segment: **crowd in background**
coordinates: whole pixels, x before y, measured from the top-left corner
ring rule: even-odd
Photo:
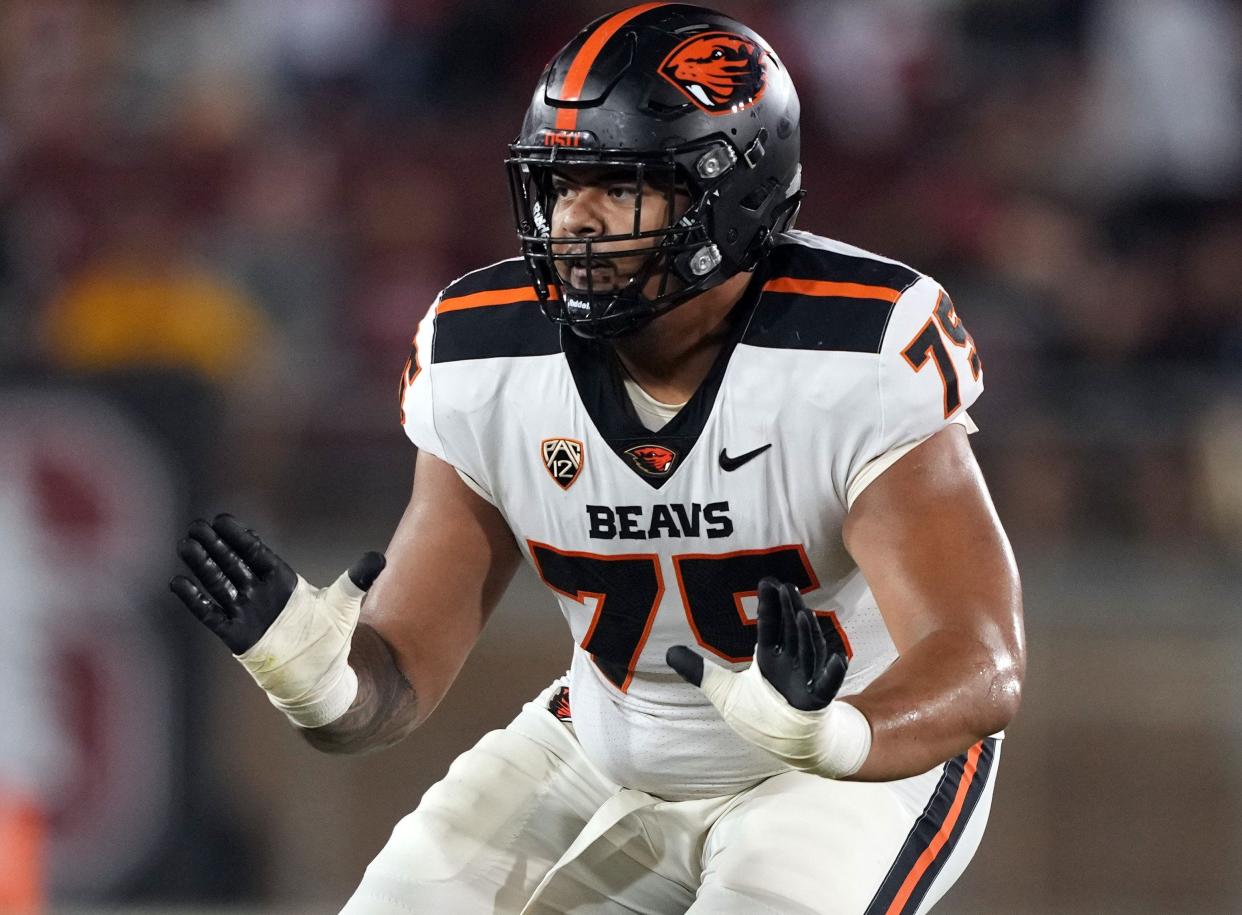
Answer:
[[[0,299],[4,365],[82,372],[146,370],[183,373],[225,399],[215,420],[247,446],[226,462],[230,486],[270,495],[290,464],[337,447],[342,416],[362,435],[392,432],[392,410],[376,392],[399,369],[415,321],[447,279],[515,251],[500,162],[543,61],[602,3],[547,5],[437,0],[205,0],[171,3],[14,0],[3,8],[0,140]],[[980,408],[995,477],[1022,535],[1108,532],[1178,540],[1207,520],[1224,536],[1236,536],[1241,508],[1212,495],[1239,444],[1237,393],[1227,390],[1242,354],[1242,311],[1235,302],[1234,259],[1242,249],[1242,79],[1238,7],[1223,0],[803,3],[731,3],[777,47],[802,90],[807,201],[801,225],[902,259],[944,281],[982,349],[993,393]]]
[[[542,66],[577,28],[615,3],[479,0],[8,0],[0,10],[0,381],[9,391],[93,389],[122,404],[169,457],[174,521],[220,505],[284,531],[345,527],[380,494],[403,500],[412,458],[397,426],[396,384],[415,325],[439,289],[464,271],[517,253],[501,161]],[[944,282],[981,350],[989,389],[975,411],[977,447],[1008,528],[1021,549],[1117,540],[1136,547],[1242,556],[1242,314],[1237,279],[1242,249],[1242,10],[1229,0],[797,0],[721,0],[720,6],[766,36],[791,72],[802,96],[805,204],[799,226],[901,259]],[[54,466],[38,466],[27,500],[79,535],[93,520]]]

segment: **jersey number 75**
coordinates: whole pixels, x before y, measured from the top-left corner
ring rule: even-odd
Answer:
[[[958,375],[949,351],[942,340],[941,333],[956,347],[967,349],[967,359],[973,378],[978,381],[982,371],[982,365],[973,339],[960,320],[948,295],[941,289],[933,315],[903,350],[902,355],[915,372],[920,372],[929,360],[933,361],[944,385],[944,416],[947,420],[961,405]]]
[[[581,643],[610,682],[626,692],[664,596],[665,586],[658,554],[605,555],[565,551],[534,541],[527,541],[538,575],[552,590],[586,606],[587,597],[596,600],[593,616]],[[743,611],[743,598],[757,594],[758,581],[767,575],[796,585],[805,593],[820,587],[800,544],[718,554],[682,554],[671,557],[687,621],[699,645],[729,662],[745,662],[753,658],[758,624]],[[831,652],[853,653],[834,611],[815,611]]]

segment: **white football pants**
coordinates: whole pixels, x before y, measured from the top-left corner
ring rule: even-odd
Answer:
[[[980,842],[991,801],[1000,742],[986,739],[962,756],[920,776],[889,783],[834,781],[798,772],[780,774],[736,795],[671,803],[606,780],[584,756],[571,727],[548,711],[559,682],[527,705],[507,728],[489,733],[454,761],[445,778],[427,791],[417,809],[399,822],[341,915],[470,915],[474,913],[602,915],[616,913],[719,915],[909,915],[928,911],[961,874]]]

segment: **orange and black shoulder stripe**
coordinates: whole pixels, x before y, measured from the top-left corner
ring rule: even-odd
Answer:
[[[997,742],[996,738],[987,738],[945,764],[941,778],[924,812],[915,823],[884,880],[866,910],[864,915],[914,915],[965,831],[992,774]]]
[[[917,272],[899,263],[794,244],[777,246],[769,258],[762,297],[741,342],[748,345],[774,348],[871,353],[879,353],[892,310],[900,295],[921,276]]]
[[[446,288],[435,307],[436,321],[430,360],[433,364],[487,358],[547,355],[560,352],[559,329],[543,315],[527,269],[520,259],[501,262],[466,275]]]

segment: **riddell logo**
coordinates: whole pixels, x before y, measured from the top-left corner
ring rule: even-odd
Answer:
[[[700,108],[710,114],[722,114],[745,109],[759,100],[766,86],[765,51],[748,38],[730,32],[707,32],[689,38],[674,48],[660,66],[660,74],[687,96]]]
[[[678,455],[670,449],[655,445],[644,445],[627,449],[625,453],[630,456],[639,470],[648,475],[655,476],[665,476],[670,473]]]

